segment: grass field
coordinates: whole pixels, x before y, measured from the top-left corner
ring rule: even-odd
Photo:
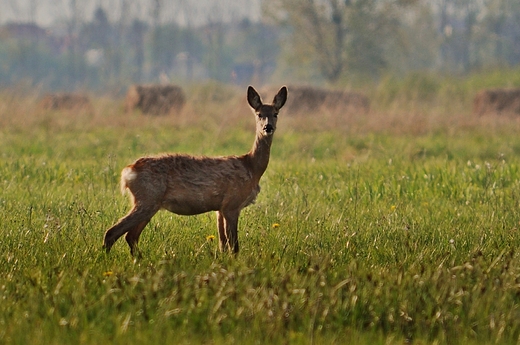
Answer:
[[[123,113],[118,103],[98,98],[93,114],[78,112],[46,112],[38,109],[35,99],[5,93],[0,98],[0,344],[102,344],[155,343],[255,344],[278,343],[303,344],[457,344],[520,343],[520,134],[520,118],[473,117],[467,103],[455,104],[375,105],[369,114],[343,116],[325,113],[294,118],[282,110],[274,140],[270,165],[262,180],[262,190],[255,204],[243,210],[239,223],[240,254],[236,257],[217,252],[216,222],[214,213],[191,217],[178,216],[164,211],[157,214],[142,234],[140,246],[144,258],[133,261],[124,239],[117,242],[109,256],[101,250],[104,231],[128,211],[128,198],[120,195],[118,182],[120,170],[140,155],[165,152],[219,155],[246,153],[254,139],[254,122],[243,97],[226,103],[190,102],[182,117],[152,118]]]

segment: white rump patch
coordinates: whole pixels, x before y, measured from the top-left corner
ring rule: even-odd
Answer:
[[[136,179],[137,175],[137,174],[129,165],[122,170],[121,177],[120,185],[122,194],[124,194],[127,187],[128,187],[128,183]]]

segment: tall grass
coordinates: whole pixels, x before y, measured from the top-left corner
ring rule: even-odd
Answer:
[[[0,267],[0,342],[13,344],[122,343],[352,343],[367,344],[438,343],[518,343],[520,335],[520,266],[519,247],[520,143],[517,119],[474,118],[468,110],[456,114],[424,109],[375,109],[368,115],[346,118],[326,113],[295,118],[282,111],[274,141],[270,165],[261,182],[262,190],[256,203],[243,211],[239,224],[240,254],[236,257],[217,252],[215,214],[183,217],[160,211],[141,235],[142,260],[133,260],[124,241],[117,242],[109,256],[100,249],[104,231],[128,211],[129,203],[117,190],[120,168],[145,153],[180,152],[211,155],[244,153],[251,147],[254,135],[253,120],[242,99],[190,104],[182,118],[153,118],[123,113],[117,104],[109,100],[97,100],[94,114],[40,111],[36,103],[12,98],[0,102]]]

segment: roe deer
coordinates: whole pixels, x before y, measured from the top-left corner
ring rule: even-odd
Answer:
[[[260,96],[253,87],[249,86],[246,99],[256,116],[256,136],[252,149],[246,154],[239,156],[215,157],[197,157],[180,154],[174,154],[152,157],[142,157],[122,170],[121,179],[121,191],[130,190],[133,206],[129,213],[105,232],[104,247],[108,253],[119,237],[125,234],[132,255],[136,254],[139,237],[145,226],[161,208],[180,215],[194,215],[216,210],[219,236],[219,247],[221,251],[231,250],[236,254],[239,250],[237,227],[239,215],[243,208],[253,203],[260,190],[259,181],[268,166],[270,151],[279,111],[287,100],[287,89],[284,85],[275,96],[272,104],[263,104]]]

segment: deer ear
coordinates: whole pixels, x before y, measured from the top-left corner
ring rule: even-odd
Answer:
[[[261,98],[255,89],[251,86],[249,86],[247,92],[247,99],[249,104],[254,110],[258,110],[262,105],[262,101]]]
[[[274,98],[273,102],[273,106],[277,109],[281,109],[286,102],[287,98],[287,87],[285,86],[283,86]]]

